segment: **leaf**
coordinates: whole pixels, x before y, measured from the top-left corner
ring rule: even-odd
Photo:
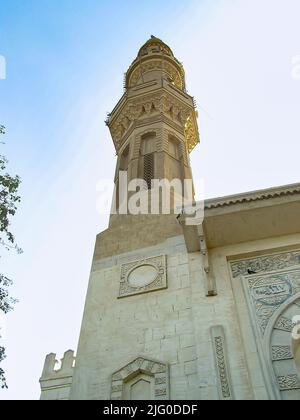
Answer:
[[[21,201],[18,191],[21,181],[19,176],[11,176],[6,172],[6,168],[8,161],[5,156],[0,155],[0,246],[7,250],[14,250],[18,253],[22,252],[21,248],[16,245],[14,236],[10,229],[11,219],[16,213],[17,205]],[[5,314],[12,310],[17,301],[9,295],[9,288],[12,284],[12,280],[0,273],[0,310],[4,312]],[[7,388],[7,386],[4,369],[0,368],[0,388]],[[6,356],[4,347],[0,347],[0,364]],[[0,135],[5,133],[5,127],[0,124]],[[4,144],[1,141],[0,144]]]

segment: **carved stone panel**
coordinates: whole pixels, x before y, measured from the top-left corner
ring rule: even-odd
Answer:
[[[291,346],[272,346],[272,360],[275,361],[286,360],[293,359],[293,356]]]
[[[298,369],[293,348],[292,332],[293,330],[295,317],[299,314],[299,308],[297,305],[297,296],[299,293],[297,295],[286,303],[282,305],[276,313],[277,319],[273,318],[274,326],[270,325],[268,329],[270,334],[266,338],[266,342],[270,342],[271,365],[274,371],[276,382],[282,399],[287,400],[300,399],[300,373]]]
[[[291,319],[281,316],[277,321],[274,327],[275,329],[291,333],[293,328],[293,323]]]
[[[138,294],[155,291],[167,288],[166,256],[165,255],[144,259],[128,263],[122,265],[121,269],[121,273],[119,293],[119,298],[121,298]]]
[[[259,328],[262,334],[264,334],[270,319],[278,308],[294,295],[300,291],[300,269],[291,269],[291,270],[258,275],[251,275],[245,276],[246,294],[248,290],[250,300],[256,316]]]
[[[248,259],[240,261],[232,262],[231,266],[233,277],[235,278],[241,275],[256,274],[273,271],[280,270],[293,267],[300,265],[300,251],[289,252],[280,254],[276,254],[265,256]]]
[[[279,254],[267,255],[231,262],[232,273],[234,285],[242,281],[244,291],[258,346],[262,369],[265,373],[265,384],[271,399],[293,400],[300,399],[300,373],[298,369],[292,345],[292,333],[294,325],[293,321],[295,317],[299,315],[300,275],[300,251],[292,251]]]
[[[227,358],[226,349],[225,337],[224,330],[222,326],[216,326],[211,328],[211,334],[213,343],[215,359],[218,381],[218,388],[220,399],[225,400],[233,400],[233,393],[231,385],[230,373],[229,366]]]
[[[118,153],[126,138],[130,132],[138,122],[143,122],[143,125],[149,123],[149,118],[154,118],[153,122],[164,116],[170,125],[174,125],[181,132],[185,132],[186,141],[188,150],[191,151],[199,141],[199,135],[195,112],[193,105],[180,100],[177,97],[166,92],[159,92],[142,95],[135,98],[127,99],[121,110],[115,118],[107,122]]]
[[[300,382],[299,377],[296,373],[292,375],[280,376],[277,378],[279,386],[281,391],[285,391],[292,390],[300,389]]]
[[[150,71],[157,70],[162,70],[169,74],[175,85],[177,87],[182,90],[184,86],[184,81],[180,72],[176,69],[175,65],[170,64],[168,61],[156,60],[152,60],[151,62],[145,63],[141,66],[137,67],[133,72],[128,83],[129,87],[137,85],[139,80],[142,76],[144,74]]]

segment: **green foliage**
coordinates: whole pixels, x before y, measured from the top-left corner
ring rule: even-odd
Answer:
[[[9,248],[13,247],[17,248],[15,244],[15,240],[13,234],[9,231],[10,223],[10,217],[14,216],[17,209],[16,204],[20,202],[20,196],[16,195],[20,184],[20,178],[17,176],[13,177],[5,172],[8,161],[3,155],[0,155],[0,243],[9,249]],[[0,133],[4,135],[4,127],[0,125]]]
[[[19,253],[23,251],[16,245],[14,236],[10,230],[10,225],[11,219],[15,214],[17,209],[17,205],[20,201],[20,197],[18,194],[18,190],[20,183],[20,178],[17,176],[11,177],[6,171],[7,159],[2,155],[0,155],[0,245],[7,250],[15,249]],[[0,272],[0,311],[5,314],[12,310],[16,300],[10,297],[9,292],[9,288],[12,284],[11,280],[2,274]],[[0,367],[0,388],[7,388],[4,371]],[[0,364],[5,358],[5,348],[0,345]],[[5,128],[0,125],[0,135],[5,133]],[[1,141],[0,144],[4,144]]]
[[[3,369],[1,367],[0,369],[0,386],[3,390],[3,388],[7,388],[7,386],[5,378],[5,373]],[[0,363],[5,359],[6,355],[5,356],[5,351],[4,347],[0,346]]]

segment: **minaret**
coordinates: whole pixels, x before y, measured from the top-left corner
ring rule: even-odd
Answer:
[[[199,141],[194,100],[186,91],[184,70],[182,65],[174,56],[170,48],[159,39],[152,36],[139,51],[137,57],[131,65],[125,76],[125,93],[110,115],[107,121],[118,157],[116,176],[116,182],[118,182],[118,171],[127,170],[129,181],[134,178],[144,178],[150,187],[151,178],[161,179],[165,178],[171,180],[175,178],[184,179],[191,178],[190,164],[188,155]]]
[[[123,203],[124,182],[120,179],[125,173],[127,187],[138,180],[143,182],[142,193],[149,198],[152,206],[155,180],[179,181],[183,184],[192,178],[189,155],[199,141],[194,99],[186,92],[184,69],[169,47],[159,39],[152,36],[142,47],[125,75],[124,94],[108,117],[107,122],[117,153],[115,180],[116,211],[111,215],[108,229],[97,236],[79,342],[71,384],[68,376],[69,399],[123,399],[127,400],[146,399],[154,400],[199,398],[199,387],[195,385],[197,350],[192,305],[191,269],[184,230],[174,213],[175,201],[169,212],[164,212],[161,205],[165,197],[160,195],[158,213],[140,212],[143,214],[134,214],[128,210],[132,191]],[[50,355],[44,370],[47,374],[41,381],[43,392],[42,397],[46,399],[56,394],[56,384],[60,374],[49,374],[53,366],[55,355]],[[193,265],[193,269],[202,270],[199,258]],[[52,382],[55,389],[51,395],[48,390]],[[193,188],[188,198],[193,201]],[[199,250],[199,240],[195,248]],[[65,388],[63,398],[67,393]]]
[[[182,65],[175,57],[171,49],[159,39],[153,36],[139,49],[138,55],[129,68],[125,75],[124,86],[124,93],[117,105],[109,115],[107,121],[117,154],[117,161],[114,181],[115,185],[115,194],[110,221],[110,231],[100,235],[96,245],[95,256],[101,257],[145,246],[154,245],[158,241],[183,233],[174,216],[174,190],[170,189],[170,210],[163,211],[161,205],[163,200],[160,192],[159,199],[159,211],[151,210],[153,180],[161,181],[166,180],[170,182],[180,181],[182,189],[181,196],[190,201],[194,198],[194,193],[189,155],[194,148],[199,142],[199,138],[194,98],[186,93],[185,73]],[[144,210],[139,217],[128,209],[128,200],[133,193],[126,191],[120,178],[125,172],[127,184],[136,180],[143,180],[149,195],[149,207],[146,216]],[[120,241],[116,243],[112,238],[114,229],[118,235],[120,230],[127,232],[126,238],[133,237],[133,229],[143,238],[143,242],[138,244],[134,241]],[[190,179],[191,188],[187,189],[183,183]],[[149,236],[149,230],[154,234]]]
[[[123,96],[107,120],[117,154],[114,198],[108,229],[97,235],[77,352],[68,349],[58,365],[54,352],[47,355],[40,381],[42,393],[40,399],[127,400],[164,400],[291,400],[300,398],[299,365],[300,345],[297,328],[300,301],[299,198],[300,188],[299,184],[214,199],[195,202],[192,182],[189,154],[199,141],[194,100],[186,92],[184,71],[169,47],[157,38],[151,37],[141,49],[126,74]],[[134,403],[104,404],[117,415],[118,407],[137,407]],[[185,184],[184,190],[167,191],[159,185],[176,184]],[[170,207],[164,205],[170,193]],[[195,218],[190,214],[191,206],[196,211]]]

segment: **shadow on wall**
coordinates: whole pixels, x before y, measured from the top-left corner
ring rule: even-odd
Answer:
[[[293,351],[295,362],[299,372],[300,374],[300,337],[296,340],[297,339],[293,339]],[[300,323],[299,325],[299,331],[300,329]]]

